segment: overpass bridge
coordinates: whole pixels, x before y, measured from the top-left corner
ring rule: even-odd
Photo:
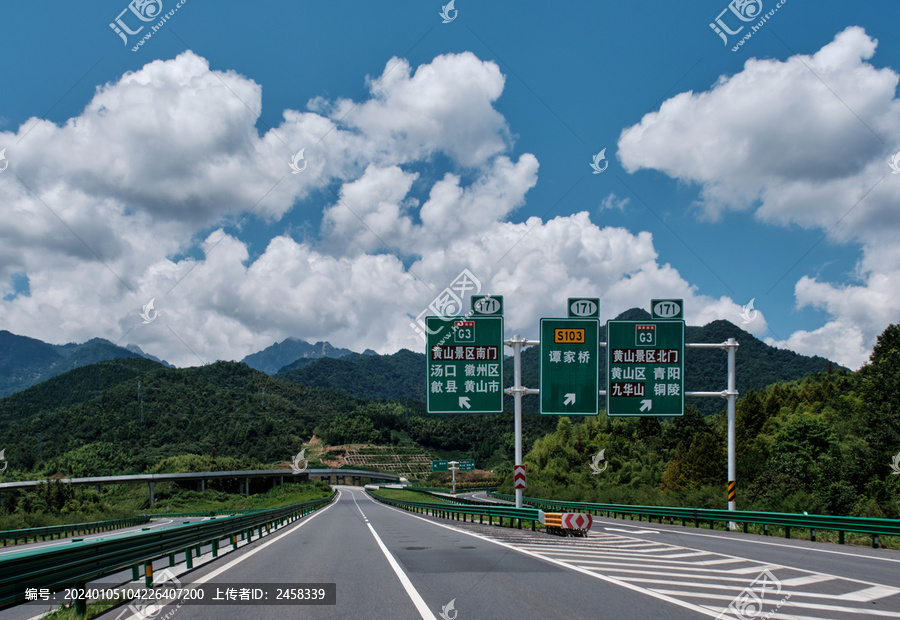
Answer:
[[[250,495],[250,479],[270,479],[273,486],[287,482],[297,482],[311,480],[324,480],[330,484],[341,485],[349,484],[359,486],[368,482],[400,482],[400,476],[396,474],[357,469],[306,469],[300,472],[290,469],[274,469],[270,470],[248,470],[180,473],[164,473],[53,479],[65,484],[76,485],[93,485],[99,490],[104,485],[147,483],[149,488],[151,506],[155,503],[155,484],[161,482],[192,482],[197,484],[198,491],[204,491],[208,480],[238,480],[240,487],[240,493]],[[7,482],[0,483],[0,491],[20,489],[29,489],[48,482],[48,480],[33,480],[29,481]]]

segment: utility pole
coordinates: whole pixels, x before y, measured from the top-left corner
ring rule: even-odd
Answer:
[[[452,473],[452,494],[456,495],[456,479],[455,474],[458,469],[458,461],[450,461],[448,464],[449,468]]]
[[[528,340],[516,334],[512,339],[504,341],[505,345],[514,349],[514,386],[503,391],[507,394],[511,394],[514,399],[514,425],[515,447],[515,466],[522,465],[523,456],[522,435],[522,406],[521,399],[523,395],[540,393],[538,389],[529,389],[521,385],[521,351],[524,346],[533,346],[538,345],[540,341]],[[521,488],[516,488],[515,493],[515,508],[523,508],[523,493]]]

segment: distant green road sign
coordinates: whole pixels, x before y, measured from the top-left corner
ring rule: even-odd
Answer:
[[[503,376],[503,320],[501,316],[474,316],[466,318],[448,320],[440,317],[427,317],[427,413],[502,413],[504,405]]]
[[[432,472],[444,472],[449,470],[449,464],[447,460],[431,460],[432,468]]]
[[[638,321],[621,321],[609,320],[607,324],[607,416],[682,416],[684,409],[684,320]]]
[[[475,465],[474,460],[470,459],[467,459],[458,461],[458,467],[460,471],[471,471],[475,469]]]
[[[598,413],[599,400],[598,353],[599,319],[590,318],[574,318],[558,319],[542,318],[540,322],[540,413],[555,415],[590,415]]]

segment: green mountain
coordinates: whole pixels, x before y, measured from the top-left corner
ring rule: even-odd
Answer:
[[[289,459],[322,421],[330,417],[353,412],[365,403],[343,393],[306,387],[275,380],[238,362],[221,362],[197,368],[172,369],[142,358],[103,362],[69,372],[0,400],[0,442],[12,471],[39,469],[81,475],[139,472],[169,456],[191,453],[253,458],[268,462]]]
[[[280,343],[276,343],[261,351],[246,356],[242,361],[252,368],[273,375],[295,362],[299,362],[299,366],[304,365],[307,360],[314,360],[322,358],[339,358],[354,353],[347,349],[333,347],[330,343],[320,341],[314,344],[295,338],[288,338]]]
[[[282,369],[275,377],[293,383],[339,390],[361,398],[404,399],[408,398],[424,401],[426,384],[424,355],[404,349],[390,355],[349,354],[339,359],[322,358],[314,360],[302,359]]]
[[[73,369],[116,358],[146,358],[158,361],[155,357],[146,354],[135,345],[130,345],[126,348],[120,347],[104,339],[95,338],[81,344],[73,343],[62,345],[52,345],[36,339],[17,335],[5,330],[0,330],[0,397],[12,394]]]

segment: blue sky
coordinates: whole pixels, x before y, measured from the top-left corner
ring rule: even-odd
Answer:
[[[900,180],[888,163],[899,150],[900,6],[895,2],[712,1],[675,6],[671,2],[455,3],[444,24],[442,2],[241,3],[166,0],[3,5],[0,75],[0,217],[0,328],[52,342],[80,341],[97,336],[132,344],[181,366],[244,356],[289,336],[387,353],[424,344],[409,324],[466,269],[484,292],[505,295],[507,332],[536,338],[540,317],[564,316],[567,296],[598,296],[606,319],[658,296],[683,298],[689,325],[725,318],[777,346],[828,357],[854,368],[865,362],[877,335],[899,317],[900,255],[895,249]],[[608,167],[594,175],[590,163],[604,148]],[[295,175],[289,165],[301,148],[307,167]]]

